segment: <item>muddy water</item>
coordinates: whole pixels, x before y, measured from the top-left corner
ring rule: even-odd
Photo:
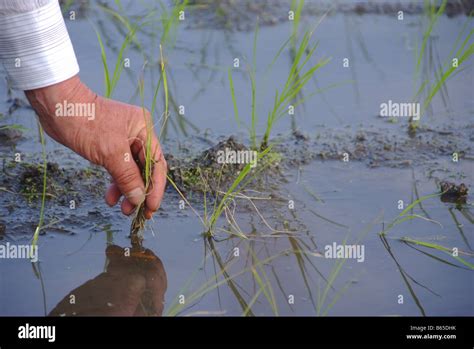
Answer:
[[[0,315],[72,315],[76,314],[137,315],[445,315],[473,315],[473,270],[448,253],[400,241],[404,237],[459,250],[461,259],[473,265],[473,210],[470,195],[465,206],[442,202],[439,197],[428,198],[412,209],[417,218],[395,225],[382,240],[379,235],[401,212],[399,199],[405,208],[414,199],[438,192],[437,181],[447,180],[473,187],[472,145],[473,79],[472,66],[448,82],[449,104],[437,96],[433,103],[433,112],[422,121],[438,133],[427,141],[406,142],[406,118],[393,123],[377,116],[384,101],[411,101],[415,60],[413,48],[420,36],[419,15],[407,16],[402,23],[387,15],[359,15],[347,12],[329,15],[317,29],[317,58],[332,57],[331,61],[307,87],[305,94],[334,84],[338,85],[309,99],[302,108],[297,108],[295,119],[283,118],[276,126],[273,134],[281,136],[284,149],[296,149],[293,159],[283,159],[283,178],[248,194],[263,200],[236,200],[235,218],[246,239],[219,231],[214,240],[204,238],[202,224],[189,208],[179,210],[179,197],[169,188],[161,211],[147,227],[144,245],[150,251],[121,258],[122,248],[129,247],[129,219],[121,216],[118,209],[109,209],[88,186],[79,186],[82,201],[74,211],[54,201],[48,201],[44,233],[39,240],[39,265],[20,259],[0,259]],[[182,149],[203,149],[228,135],[238,135],[246,143],[245,131],[235,125],[226,72],[235,57],[252,60],[253,31],[225,31],[206,26],[201,29],[179,28],[174,49],[165,49],[170,72],[172,97],[186,108],[185,128],[170,128],[163,146],[172,153]],[[110,17],[94,7],[87,15],[67,24],[81,67],[81,78],[99,92],[103,87],[100,51],[91,22],[110,38],[109,59],[123,39]],[[275,86],[281,86],[292,62],[285,51],[267,75],[264,71],[292,29],[285,22],[260,28],[257,49],[258,115],[266,115],[272,102]],[[19,196],[0,191],[0,222],[5,228],[1,243],[27,244],[38,219],[39,209]],[[8,162],[16,151],[24,154],[25,161],[39,162],[39,146],[33,113],[24,107],[5,118],[5,123],[19,123],[30,129],[14,148],[1,146],[0,157]],[[380,157],[376,163],[360,158],[344,163],[337,155],[353,148],[359,132],[378,135],[365,137],[366,148],[375,149],[377,136],[391,135],[390,155],[396,142],[403,148],[389,162]],[[434,48],[442,61],[447,60],[455,37],[467,18],[460,16],[452,18],[441,17]],[[138,51],[130,49],[131,71],[124,74],[113,97],[132,102],[143,59]],[[67,169],[88,168],[88,164],[49,140],[47,147],[49,160]],[[241,117],[249,124],[250,82],[244,69],[233,76]],[[364,246],[363,255],[345,260],[325,258],[326,247],[343,244]],[[139,37],[149,55],[157,58],[157,38],[141,33]],[[466,154],[458,163],[451,162],[452,144]],[[309,139],[300,143],[291,138],[293,127]],[[319,18],[304,15],[301,26],[311,26]],[[196,194],[191,201],[201,215],[204,211]],[[349,56],[352,69],[342,68],[342,59]],[[0,188],[14,181],[2,175]],[[225,230],[231,229],[225,218],[217,225]],[[3,102],[1,111],[6,115],[11,103]],[[147,11],[136,6],[129,10],[142,14]],[[325,134],[335,135],[331,146]],[[302,162],[296,154],[310,154]],[[6,96],[6,86],[1,85],[1,95]],[[312,156],[326,151],[331,156]],[[366,152],[373,158],[380,153]],[[101,183],[102,177],[90,180]],[[265,124],[262,116],[259,129]]]

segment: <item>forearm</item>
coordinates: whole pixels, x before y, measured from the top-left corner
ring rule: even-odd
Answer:
[[[84,123],[83,127],[86,127],[87,120],[82,120],[85,118],[71,117],[63,117],[63,115],[58,115],[58,105],[63,106],[64,104],[69,105],[89,103],[95,103],[97,95],[82,83],[78,75],[59,83],[37,89],[25,91],[25,94],[31,105],[37,114],[40,121],[43,127],[51,137],[62,144],[70,147],[75,137],[73,133],[77,128],[77,123]]]

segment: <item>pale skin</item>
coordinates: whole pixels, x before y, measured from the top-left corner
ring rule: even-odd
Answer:
[[[155,211],[159,208],[164,192],[166,181],[167,165],[154,130],[151,135],[152,158],[154,163],[151,181],[146,193],[141,174],[141,169],[145,161],[144,149],[147,138],[147,123],[151,124],[151,118],[150,113],[142,108],[102,97],[90,90],[77,75],[67,80],[47,87],[26,91],[25,94],[38,116],[41,124],[46,133],[55,140],[93,163],[104,167],[112,177],[112,181],[105,195],[105,201],[110,206],[116,205],[122,196],[121,209],[126,216],[132,214],[137,206],[144,200],[146,205],[145,216],[149,220]],[[70,103],[95,103],[95,120],[89,120],[83,117],[59,117],[55,114],[56,104],[65,102]],[[133,159],[138,159],[139,165]]]

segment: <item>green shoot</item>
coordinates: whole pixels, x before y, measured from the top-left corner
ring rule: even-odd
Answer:
[[[39,236],[40,231],[43,225],[46,195],[47,179],[47,167],[46,148],[45,143],[44,132],[42,126],[38,121],[38,127],[41,145],[42,147],[43,171],[43,183],[41,203],[39,222],[34,233],[32,241],[32,246],[36,246]]]
[[[123,56],[125,51],[134,37],[138,27],[134,26],[130,31],[125,38],[122,44],[116,59],[115,66],[112,75],[109,69],[105,47],[100,34],[96,29],[97,38],[100,46],[101,52],[101,57],[103,65],[105,84],[105,97],[110,98],[119,80],[124,67],[123,64]]]
[[[317,44],[310,46],[310,41],[313,31],[305,33],[298,48],[295,53],[294,59],[286,82],[281,92],[276,89],[273,108],[268,114],[267,121],[267,125],[261,144],[261,149],[265,149],[268,145],[271,131],[276,121],[280,119],[285,114],[287,106],[293,102],[310,79],[312,78],[316,71],[328,63],[330,59],[327,59],[320,61],[306,71],[303,71],[305,66],[313,55],[317,47]],[[306,52],[306,58],[303,57]]]
[[[437,250],[446,253],[454,258],[460,262],[464,265],[474,270],[474,264],[471,263],[458,256],[453,253],[453,248],[448,248],[441,245],[427,242],[413,239],[408,237],[404,237],[400,239],[400,240],[407,243],[425,247]],[[461,251],[458,252],[461,253]]]

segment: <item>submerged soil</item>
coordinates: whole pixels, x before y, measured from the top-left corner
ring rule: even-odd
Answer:
[[[360,162],[371,168],[381,167],[392,168],[425,168],[437,181],[445,199],[460,197],[465,204],[468,189],[465,184],[460,185],[448,181],[450,173],[435,173],[440,160],[449,161],[454,153],[458,154],[459,161],[472,161],[474,157],[473,147],[474,135],[474,125],[458,129],[447,126],[438,129],[420,128],[414,137],[403,133],[393,133],[375,128],[359,129],[355,130],[351,128],[333,129],[322,127],[313,138],[298,131],[286,136],[277,136],[272,152],[278,156],[266,163],[258,163],[253,172],[258,173],[258,177],[253,183],[261,187],[285,181],[286,172],[309,165],[312,161],[323,161]],[[216,191],[226,191],[246,165],[242,163],[230,164],[219,164],[217,158],[220,151],[232,150],[237,151],[247,151],[251,149],[232,136],[206,149],[199,151],[165,155],[168,163],[170,177],[184,195],[191,197],[193,193],[206,193],[215,195]],[[4,225],[13,229],[3,229],[3,235],[14,233],[24,216],[36,215],[41,197],[43,184],[43,169],[40,156],[36,162],[18,162],[4,158],[0,175],[0,207],[8,212]],[[65,220],[76,215],[76,209],[91,200],[102,200],[109,177],[104,169],[91,165],[85,168],[68,166],[62,167],[57,162],[47,161],[46,201],[53,201],[55,206],[63,207],[63,213],[66,213]],[[98,213],[88,212],[88,219],[94,216],[99,219],[106,217]],[[178,195],[169,183],[167,189],[169,195]]]
[[[192,18],[188,28],[198,29],[209,28],[225,29],[241,31],[247,31],[255,29],[255,18],[258,17],[260,26],[271,26],[288,21],[288,12],[291,4],[291,0],[261,0],[257,1],[251,0],[241,0],[237,1],[229,0],[214,1],[210,0],[193,0],[188,3],[192,14]],[[423,4],[418,1],[379,1],[373,2],[325,1],[311,2],[307,1],[304,8],[303,17],[326,14],[343,13],[362,15],[374,14],[379,15],[395,15],[401,10],[407,15],[418,15],[423,13],[424,9]],[[449,17],[460,15],[470,15],[474,9],[474,3],[469,0],[449,0],[444,13]]]

